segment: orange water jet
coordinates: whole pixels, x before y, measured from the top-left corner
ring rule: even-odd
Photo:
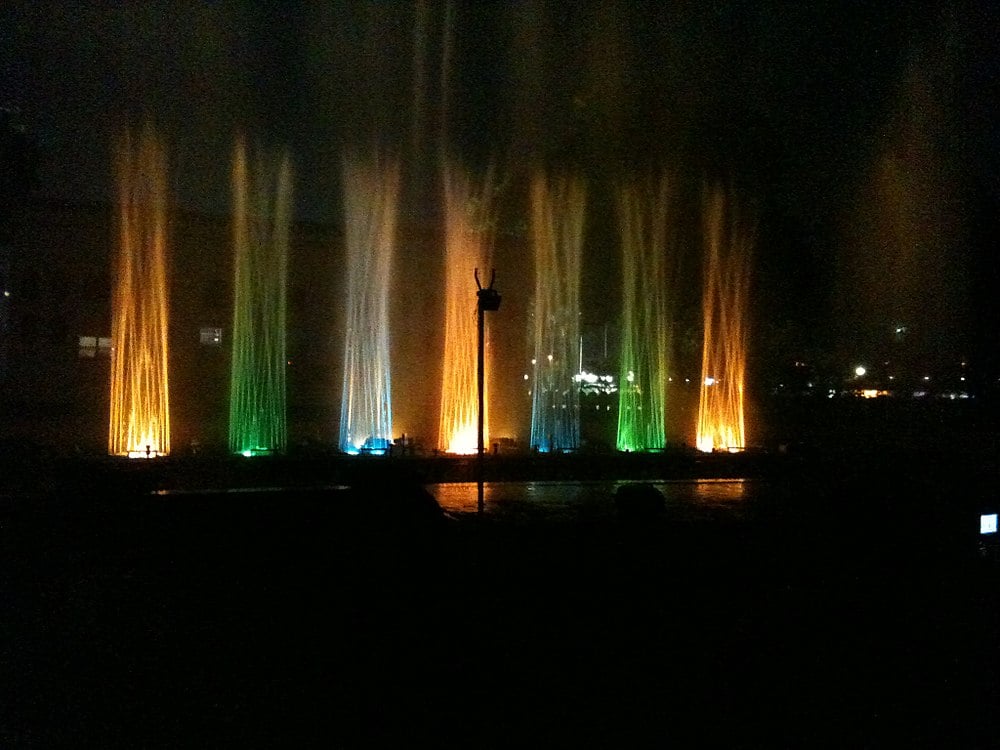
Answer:
[[[727,211],[726,198],[720,190],[714,190],[704,200],[704,228],[705,256],[703,300],[704,338],[696,444],[700,451],[737,451],[746,448],[744,387],[745,383],[748,324],[748,300],[751,241],[750,235],[731,206]]]
[[[108,450],[110,454],[134,457],[153,457],[170,453],[170,434],[168,384],[168,301],[166,275],[167,229],[166,151],[152,128],[146,125],[136,142],[129,133],[123,137],[116,150],[118,256],[115,264],[112,304],[111,401]]]

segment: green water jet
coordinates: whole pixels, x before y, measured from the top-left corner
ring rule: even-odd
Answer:
[[[661,450],[665,447],[665,389],[669,335],[666,298],[667,236],[669,197],[668,180],[664,177],[645,181],[638,180],[620,185],[616,195],[622,256],[622,348],[620,362],[617,450],[640,451]]]
[[[230,393],[229,446],[231,451],[245,455],[281,452],[287,448],[286,375],[287,262],[291,211],[292,177],[289,157],[284,153],[278,159],[261,156],[255,160],[251,171],[246,147],[241,139],[235,149],[232,177],[233,200],[234,302]]]

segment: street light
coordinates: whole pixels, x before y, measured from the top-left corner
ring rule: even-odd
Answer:
[[[484,323],[485,311],[498,311],[502,297],[493,287],[495,279],[495,269],[491,271],[491,276],[489,285],[486,289],[481,286],[477,267],[474,274],[477,286],[478,336],[478,353],[477,374],[478,396],[477,463],[477,510],[481,515],[484,511],[484,480],[483,469],[484,441]]]
[[[493,287],[495,280],[495,269],[491,271],[490,285],[484,289],[479,279],[478,268],[475,268],[474,275],[477,287],[478,333],[478,351],[477,374],[478,398],[478,425],[477,452],[479,457],[483,457],[485,440],[484,433],[484,323],[485,311],[498,311],[501,301],[501,295]]]

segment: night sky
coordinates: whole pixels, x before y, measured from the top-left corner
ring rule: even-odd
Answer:
[[[991,2],[871,3],[817,2],[526,2],[492,3],[368,2],[70,3],[6,2],[0,14],[0,103],[18,109],[17,120],[37,142],[41,156],[37,192],[42,197],[106,200],[112,144],[123,125],[151,116],[168,138],[173,188],[180,206],[223,215],[228,211],[230,154],[236,133],[293,152],[298,220],[341,223],[338,178],[343,150],[380,145],[404,159],[407,217],[429,221],[437,214],[437,159],[442,152],[476,169],[493,162],[505,177],[510,231],[523,224],[523,179],[533,165],[580,170],[591,179],[584,302],[586,322],[597,323],[615,315],[605,284],[615,269],[610,187],[618,177],[666,169],[673,177],[683,246],[696,249],[698,197],[707,181],[724,183],[757,227],[754,263],[756,341],[787,356],[857,356],[901,322],[930,353],[996,361],[995,245],[998,227],[997,29],[1000,13]],[[523,280],[499,268],[509,288]],[[691,297],[699,288],[692,270]]]

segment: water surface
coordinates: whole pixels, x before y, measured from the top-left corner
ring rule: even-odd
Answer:
[[[643,482],[612,481],[588,482],[486,482],[483,486],[483,515],[493,520],[516,522],[545,522],[612,521],[616,519],[615,491],[620,487],[629,484],[648,484],[663,494],[667,518],[677,520],[701,520],[740,521],[750,518],[752,507],[766,490],[766,483],[760,480],[736,479],[711,479],[694,481]],[[477,483],[430,484],[427,488],[450,517],[458,519],[479,514]]]

